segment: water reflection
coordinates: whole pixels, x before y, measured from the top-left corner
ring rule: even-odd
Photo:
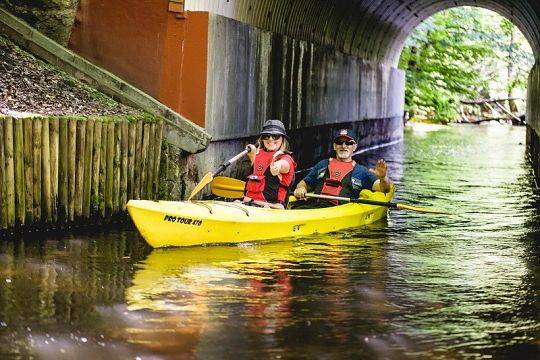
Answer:
[[[136,328],[126,329],[126,341],[148,346],[162,354],[188,353],[203,357],[217,356],[235,344],[248,353],[262,346],[271,353],[284,354],[284,344],[289,355],[295,351],[305,354],[305,346],[311,344],[314,352],[323,351],[319,343],[324,337],[326,344],[350,344],[352,333],[349,324],[355,321],[359,312],[364,313],[367,309],[377,319],[391,308],[381,304],[382,290],[351,283],[354,267],[361,267],[380,274],[383,255],[380,247],[366,239],[366,243],[359,245],[356,236],[336,236],[310,237],[310,239],[230,248],[220,247],[158,250],[151,253],[135,273],[132,287],[125,292],[128,309],[140,313],[145,320]],[[354,254],[361,250],[364,261],[358,262]],[[186,342],[174,341],[181,334],[181,338],[197,340]],[[366,299],[361,306],[357,302],[357,295]],[[302,346],[302,352],[295,350],[295,346]],[[159,313],[159,318],[147,315]],[[303,340],[295,344],[300,335]],[[157,342],[160,348],[153,348]],[[380,245],[380,238],[375,242]]]
[[[104,306],[123,302],[125,289],[130,285],[133,267],[133,263],[143,258],[149,250],[136,233],[123,231],[103,234],[96,233],[79,237],[73,236],[59,238],[30,236],[10,242],[4,241],[0,243],[0,357],[8,356],[37,354],[44,358],[57,358],[62,355],[68,358],[80,353],[82,356],[103,353],[107,323],[101,318],[98,306]]]
[[[294,240],[229,247],[200,247],[152,251],[133,230],[0,242],[0,357],[17,356],[45,359],[144,358],[158,359],[239,357],[338,358],[469,358],[496,357],[535,358],[538,354],[538,275],[539,198],[534,188],[531,170],[524,156],[524,129],[505,127],[443,127],[435,131],[407,132],[405,143],[360,156],[360,161],[372,164],[380,157],[386,157],[398,189],[396,200],[453,211],[459,216],[432,216],[407,212],[392,212],[389,219],[366,228]]]

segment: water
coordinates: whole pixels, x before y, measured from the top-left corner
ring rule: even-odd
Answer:
[[[405,212],[392,212],[388,219],[370,227],[294,240],[226,247],[200,247],[151,251],[135,231],[127,229],[57,237],[47,236],[0,243],[0,357],[34,357],[42,359],[103,359],[244,358],[398,358],[509,358],[530,359],[539,357],[539,209],[540,202],[526,157],[524,129],[504,126],[458,127],[424,128],[406,132],[404,143],[362,156],[371,165],[382,155],[388,160],[392,177],[399,187],[395,200],[421,206],[432,206],[457,214],[448,217]]]

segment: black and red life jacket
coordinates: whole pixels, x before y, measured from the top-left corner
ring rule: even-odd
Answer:
[[[287,174],[280,174],[277,176],[273,176],[270,171],[270,166],[273,161],[277,161],[285,156],[291,156],[287,154],[278,155],[276,159],[272,158],[276,151],[268,151],[261,149],[255,157],[252,169],[252,173],[247,178],[245,190],[245,196],[251,199],[271,203],[278,203],[285,204],[290,186],[294,183],[294,162]]]
[[[356,161],[344,162],[331,158],[323,178],[323,182],[319,184],[314,192],[326,195],[346,197],[351,197],[352,193],[352,173],[356,165]],[[330,201],[331,203],[338,204],[338,201]]]

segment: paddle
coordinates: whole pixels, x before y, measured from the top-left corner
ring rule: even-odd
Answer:
[[[330,200],[335,200],[345,202],[358,203],[371,205],[382,206],[397,210],[409,210],[422,213],[443,214],[449,214],[438,210],[429,209],[398,203],[380,201],[365,199],[358,199],[325,195],[320,195],[311,193],[307,193],[306,197],[310,198],[314,198]]]
[[[355,199],[343,197],[338,197],[326,195],[320,195],[309,193],[305,195],[307,197],[341,201],[345,202],[360,203],[364,204],[382,206],[398,210],[408,210],[421,213],[444,214],[449,214],[446,212],[436,210],[417,207],[400,203],[387,202],[364,199]],[[242,198],[245,184],[243,181],[226,177],[216,177],[212,183],[211,187],[212,193],[218,196],[226,198]]]
[[[250,151],[246,149],[232,158],[228,160],[222,164],[213,172],[208,172],[195,187],[190,194],[187,200],[189,201],[207,185],[213,181],[214,177],[226,169],[230,165],[245,155]]]
[[[244,181],[228,177],[220,176],[214,178],[211,184],[211,190],[213,194],[220,197],[227,198],[236,199],[243,198],[244,194],[245,181]]]

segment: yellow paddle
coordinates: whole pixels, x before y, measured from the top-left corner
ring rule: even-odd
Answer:
[[[344,202],[348,202],[382,206],[398,210],[408,210],[421,213],[442,214],[448,214],[447,212],[439,211],[439,210],[417,207],[400,203],[387,202],[364,199],[357,199],[324,195],[320,195],[309,193],[305,197],[340,201]],[[211,188],[212,193],[218,196],[226,198],[242,198],[244,190],[245,182],[240,180],[226,177],[216,177],[212,183]]]
[[[189,201],[207,185],[213,181],[214,177],[226,169],[230,165],[245,155],[250,151],[246,149],[232,158],[228,160],[222,164],[213,172],[208,172],[195,187],[190,194],[187,200]]]
[[[244,194],[245,181],[244,181],[228,177],[220,176],[214,178],[211,184],[211,190],[213,194],[220,197],[227,198],[236,199],[243,198]]]

